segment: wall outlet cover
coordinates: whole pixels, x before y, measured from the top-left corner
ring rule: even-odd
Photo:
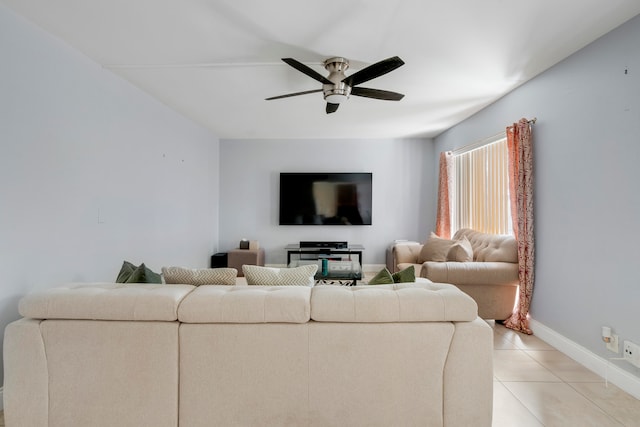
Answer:
[[[623,346],[623,356],[625,360],[637,367],[640,367],[640,346],[630,341],[625,340]]]
[[[619,353],[619,346],[618,335],[613,334],[611,337],[610,342],[606,343],[606,345],[607,349],[615,353]]]

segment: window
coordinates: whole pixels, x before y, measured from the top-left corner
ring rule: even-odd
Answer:
[[[502,234],[512,234],[512,228],[509,199],[507,139],[503,134],[497,137],[475,144],[453,152],[453,180],[451,225],[452,233],[461,228],[470,228],[487,233]]]

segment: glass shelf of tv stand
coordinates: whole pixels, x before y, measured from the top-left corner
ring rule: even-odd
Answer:
[[[302,248],[297,244],[290,244],[285,247],[287,254],[287,267],[296,267],[301,265],[314,264],[318,265],[318,269],[314,278],[317,284],[329,284],[356,285],[357,281],[362,279],[362,253],[365,248],[361,245],[349,245],[345,248]],[[327,259],[327,271],[322,275],[322,263],[323,259]]]

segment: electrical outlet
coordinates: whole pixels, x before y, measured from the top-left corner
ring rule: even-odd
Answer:
[[[640,346],[630,341],[625,340],[623,347],[623,356],[625,360],[637,367],[640,367]]]
[[[612,336],[611,334],[610,340],[606,345],[607,349],[615,353],[619,353],[619,346],[618,335],[613,334]]]

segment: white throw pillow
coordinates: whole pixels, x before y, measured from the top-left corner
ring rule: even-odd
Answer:
[[[315,264],[311,264],[293,268],[278,268],[249,265],[243,265],[242,270],[248,285],[275,286],[314,286],[314,275],[316,274],[318,266]]]
[[[455,240],[454,243],[449,250],[447,254],[447,261],[468,262],[473,261],[473,249],[471,244],[467,237],[463,236],[461,240]]]
[[[470,242],[465,236],[458,240],[452,240],[441,238],[431,231],[430,236],[423,246],[418,258],[418,263],[422,263],[428,261],[444,262],[449,261],[466,262],[473,261],[473,249]]]
[[[435,233],[431,232],[429,237],[423,246],[418,258],[418,263],[422,263],[428,261],[435,261],[442,262],[447,261],[447,254],[455,242],[451,240],[438,237]]]
[[[236,285],[237,269],[233,268],[192,269],[180,267],[162,267],[162,274],[164,279],[167,284],[188,284],[197,286],[204,285]]]

